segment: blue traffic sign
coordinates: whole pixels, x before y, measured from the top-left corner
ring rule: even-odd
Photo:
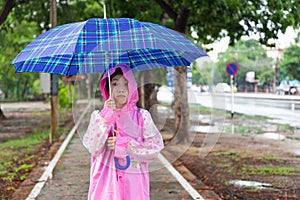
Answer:
[[[238,67],[237,63],[231,62],[227,64],[226,67],[226,73],[231,76],[231,75],[234,76],[236,75],[238,71]]]

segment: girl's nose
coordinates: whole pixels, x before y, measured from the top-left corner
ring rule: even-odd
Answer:
[[[125,87],[124,86],[120,86],[117,88],[117,92],[122,93],[126,92],[125,91]]]

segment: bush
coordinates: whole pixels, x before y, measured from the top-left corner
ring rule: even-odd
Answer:
[[[74,92],[74,88],[75,87],[71,86],[71,90],[69,92],[69,88],[68,85],[64,85],[66,86],[62,86],[59,90],[58,97],[59,95],[59,106],[64,108],[67,107],[71,107],[72,105],[72,97]]]

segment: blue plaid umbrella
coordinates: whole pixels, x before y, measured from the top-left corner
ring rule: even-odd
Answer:
[[[183,36],[175,31],[156,24],[125,18],[114,18],[110,19],[94,18],[83,22],[71,23],[56,27],[42,34],[35,40],[22,50],[12,62],[16,69],[16,72],[39,72],[61,74],[67,76],[78,74],[95,73],[103,72],[111,66],[115,66],[119,64],[126,64],[131,67],[134,71],[138,71],[162,67],[187,66],[196,59],[207,54]]]

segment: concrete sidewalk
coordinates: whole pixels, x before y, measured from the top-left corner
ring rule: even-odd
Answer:
[[[83,146],[79,137],[76,133],[61,158],[53,173],[53,178],[47,181],[41,192],[38,196],[37,200],[71,200],[69,199],[78,200],[86,200],[88,191],[89,181],[90,155]],[[186,199],[188,200],[193,199],[188,193],[172,175],[167,169],[162,167],[161,161],[157,160],[150,165],[150,177],[151,181],[150,186],[151,200],[168,200],[166,199],[181,200]],[[157,168],[158,164],[161,169],[152,171],[151,169]]]

